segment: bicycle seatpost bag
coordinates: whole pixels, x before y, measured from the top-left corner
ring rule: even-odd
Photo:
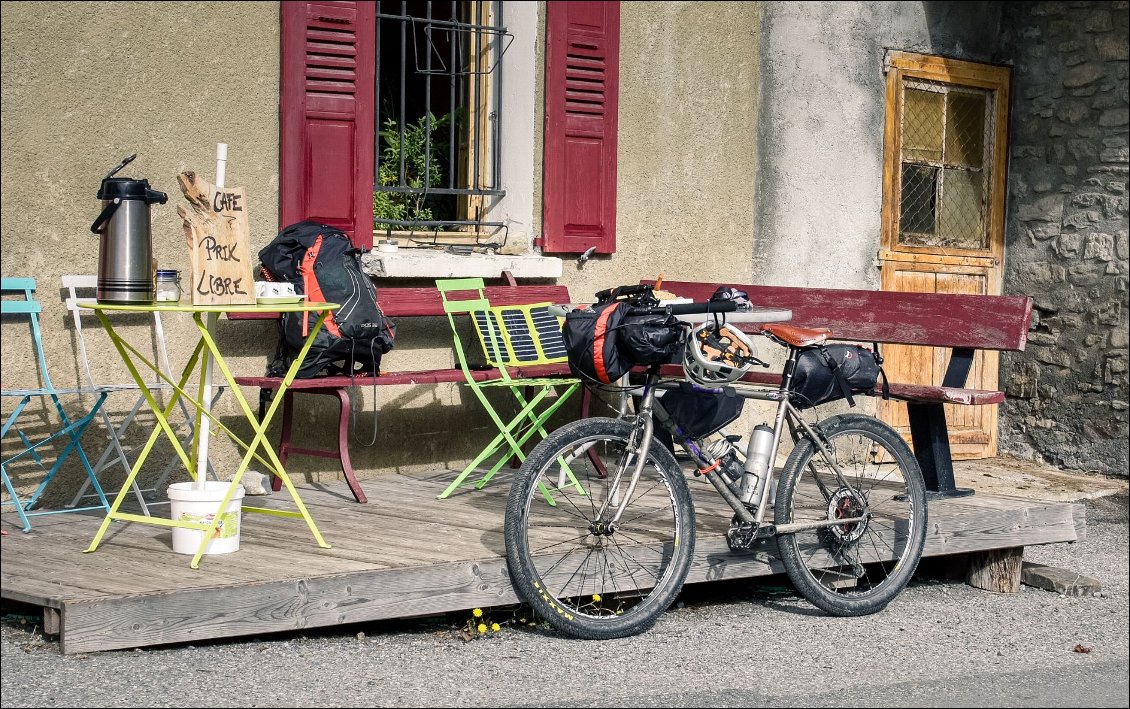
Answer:
[[[881,373],[883,377],[883,398],[889,398],[886,376],[881,367],[881,358],[873,351],[854,344],[834,344],[811,347],[799,355],[794,371],[790,392],[792,404],[801,410],[824,403],[846,398],[850,406],[855,406],[853,394],[870,392],[874,389]]]
[[[574,310],[566,314],[562,335],[567,353],[569,366],[574,375],[586,382],[597,384],[613,384],[629,371],[633,364],[621,351],[618,345],[620,327],[630,306],[621,302],[596,303],[592,308]]]

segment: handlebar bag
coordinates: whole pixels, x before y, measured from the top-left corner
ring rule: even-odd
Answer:
[[[676,318],[671,314],[627,315],[619,329],[618,345],[623,355],[636,364],[646,365],[676,362],[681,355],[684,344],[684,328],[680,327]]]
[[[570,368],[574,375],[590,383],[609,384],[616,382],[634,366],[671,362],[681,353],[683,344],[683,330],[674,316],[663,314],[641,315],[628,315],[628,311],[635,306],[625,301],[611,301],[595,304],[592,308],[570,311],[566,316],[562,331]]]
[[[595,304],[592,308],[573,310],[566,314],[562,335],[567,353],[569,366],[574,375],[589,383],[612,384],[625,375],[634,364],[622,354],[618,344],[620,327],[630,306],[626,303],[613,301]]]
[[[853,344],[834,344],[816,346],[805,350],[798,358],[791,385],[790,396],[793,405],[800,409],[810,408],[820,404],[845,398],[852,407],[856,406],[852,394],[870,392],[875,388],[879,375],[883,374],[883,397],[888,398],[886,377],[881,368],[882,359],[872,350]]]

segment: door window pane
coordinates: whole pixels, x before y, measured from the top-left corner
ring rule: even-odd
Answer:
[[[942,160],[943,138],[943,93],[907,88],[904,99],[902,153],[905,160],[925,162],[931,161],[936,162]]]
[[[974,168],[982,168],[984,159],[986,93],[972,94],[961,92],[952,92],[947,95],[945,146],[945,162],[947,166],[959,165]]]
[[[984,221],[983,173],[959,169],[944,169],[943,174],[943,182],[939,231],[946,236],[944,245],[960,248],[977,249],[986,248]]]
[[[902,182],[900,218],[901,242],[913,245],[921,245],[921,234],[934,234],[936,225],[937,168],[910,164],[904,164],[902,170]]]

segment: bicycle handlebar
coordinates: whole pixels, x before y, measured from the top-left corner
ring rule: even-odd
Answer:
[[[734,301],[707,301],[704,302],[680,303],[650,307],[633,307],[628,310],[628,315],[662,315],[666,314],[677,315],[707,314],[716,313],[730,313],[738,310],[738,304]]]
[[[728,313],[726,320],[732,323],[765,323],[787,321],[793,316],[791,310],[778,308],[760,308],[755,305],[751,308],[739,309],[735,301],[707,301],[703,302],[683,303],[645,307],[637,306],[629,309],[628,314],[635,315],[660,314],[671,314],[686,322],[701,322],[711,315],[717,313]],[[553,315],[564,318],[571,310],[590,307],[585,304],[562,304],[549,306],[548,310]]]

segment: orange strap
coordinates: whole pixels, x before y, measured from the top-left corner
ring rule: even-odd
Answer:
[[[720,465],[721,459],[719,458],[714,461],[711,465],[705,468],[700,468],[697,472],[701,475],[705,475],[714,470]]]
[[[314,266],[321,247],[324,239],[320,233],[314,244],[306,252],[299,270],[303,278],[304,290],[307,296],[307,302],[327,302],[314,273]],[[331,312],[326,319],[324,325],[334,336],[341,337],[341,332]],[[302,337],[308,336],[309,314],[303,318]]]
[[[600,381],[607,384],[611,383],[606,367],[603,355],[603,347],[608,325],[607,322],[613,312],[618,306],[613,305],[605,308],[598,317],[595,327],[594,347],[593,351],[594,355],[594,365],[597,377]]]

